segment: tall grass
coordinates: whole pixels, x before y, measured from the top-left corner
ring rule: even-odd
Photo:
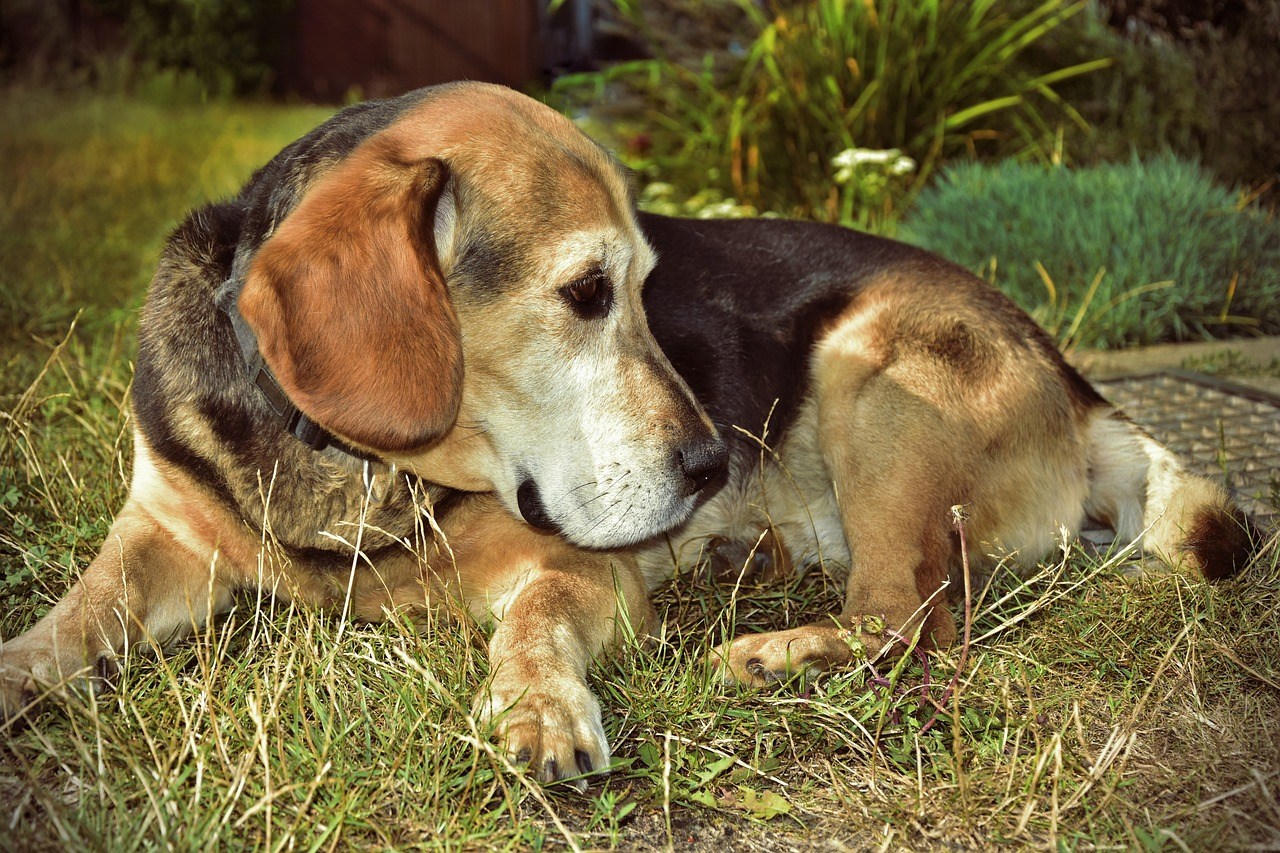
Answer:
[[[625,80],[650,99],[655,144],[671,146],[658,154],[671,173],[685,165],[692,179],[705,182],[710,174],[726,193],[761,210],[838,221],[841,217],[840,192],[831,179],[835,155],[847,149],[898,149],[919,163],[915,186],[923,185],[943,157],[979,148],[1017,153],[1043,150],[1057,122],[1080,119],[1053,91],[1055,83],[1106,65],[1106,60],[1090,61],[1044,73],[1027,72],[1018,61],[1025,51],[1081,8],[1084,3],[1050,0],[1034,6],[990,0],[830,0],[770,6],[768,14],[755,3],[742,0],[741,8],[756,32],[740,63],[721,73],[709,59],[700,70],[662,59],[622,65],[607,72],[562,79],[559,90],[589,93],[608,80]],[[664,178],[679,184],[678,173]]]

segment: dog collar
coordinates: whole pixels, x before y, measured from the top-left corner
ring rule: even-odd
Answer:
[[[239,289],[229,279],[215,296],[218,307],[229,319],[240,351],[247,380],[256,387],[289,434],[316,452],[331,448],[356,458],[368,465],[374,458],[369,454],[352,447],[339,439],[303,413],[289,397],[261,355],[255,334],[238,310]]]

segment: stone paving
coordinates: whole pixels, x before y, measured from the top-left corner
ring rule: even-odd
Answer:
[[[1156,347],[1124,352],[1082,354],[1072,359],[1104,396],[1126,411],[1131,418],[1180,455],[1193,471],[1226,483],[1249,512],[1270,532],[1280,531],[1280,394],[1275,377],[1250,375],[1210,376],[1181,368],[1189,357],[1199,358],[1229,349],[1263,366],[1280,358],[1280,337],[1252,341]]]
[[[1193,471],[1226,483],[1233,490],[1242,507],[1268,529],[1280,526],[1280,400],[1235,383],[1182,370],[1173,370],[1094,383],[1098,390],[1156,438],[1179,454]]]

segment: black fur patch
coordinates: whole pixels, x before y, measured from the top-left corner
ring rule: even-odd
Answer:
[[[1253,553],[1253,541],[1256,533],[1248,519],[1238,509],[1233,513],[1217,507],[1200,509],[1187,531],[1185,547],[1199,560],[1204,577],[1209,580],[1217,580],[1231,576],[1243,569]]]
[[[883,273],[893,272],[911,276],[927,300],[929,287],[965,287],[965,302],[1003,330],[1008,339],[1044,354],[1057,368],[1072,404],[1085,408],[1104,402],[1094,389],[1062,359],[1049,336],[1005,296],[950,262],[908,245],[832,225],[772,219],[720,220],[674,219],[641,212],[639,222],[660,258],[645,287],[644,302],[653,335],[727,440],[741,453],[757,454],[757,446],[726,428],[735,425],[759,435],[768,419],[769,444],[775,448],[792,423],[806,394],[812,348],[827,323],[845,311],[866,285]],[[987,346],[979,331],[959,318],[905,330],[910,343],[951,364],[960,376],[981,374]]]
[[[644,302],[652,333],[736,454],[755,456],[759,447],[729,427],[736,425],[760,437],[767,426],[769,444],[777,448],[806,394],[812,347],[825,325],[845,310],[866,282],[887,268],[932,257],[905,245],[835,226],[783,220],[687,220],[641,213],[639,221],[660,259],[645,287]]]

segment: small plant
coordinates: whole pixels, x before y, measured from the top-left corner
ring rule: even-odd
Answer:
[[[1240,334],[1277,334],[1280,325],[1280,222],[1213,182],[1195,165],[1166,156],[1144,163],[1140,161],[1075,170],[1006,162],[996,165],[967,164],[949,169],[940,181],[920,195],[915,208],[899,235],[983,274],[1008,293],[1068,347],[1109,347]]]
[[[911,175],[917,170],[917,162],[898,150],[845,149],[834,157],[831,164],[836,170],[832,180],[840,187],[839,195],[840,201],[838,222],[874,231],[877,222],[891,221],[893,215],[892,200],[903,195]]]

